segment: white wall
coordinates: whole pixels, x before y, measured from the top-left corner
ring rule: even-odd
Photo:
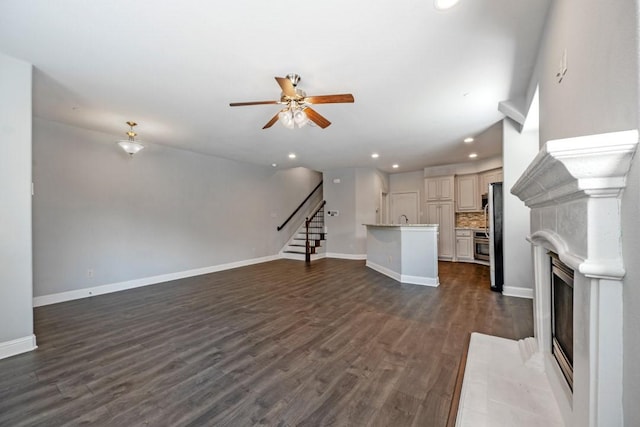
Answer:
[[[31,85],[32,68],[30,64],[0,54],[0,358],[34,349],[32,302],[31,181]]]
[[[37,119],[34,123],[34,171],[35,194],[33,203],[34,249],[34,296],[47,295],[276,255],[290,236],[291,230],[278,233],[276,229],[318,183],[321,178],[319,173],[301,168],[282,170],[247,164],[151,144],[131,159],[115,143],[115,136]]]
[[[638,1],[558,0],[552,3],[539,59],[540,107],[540,144],[553,139],[637,128],[639,123],[638,86]],[[640,228],[638,224],[638,194],[640,190],[637,153],[622,201],[623,250],[626,272],[623,289],[624,313],[624,381],[623,398],[625,425],[640,425],[640,365],[637,360],[640,349],[640,285],[640,264],[637,257],[640,252]],[[561,84],[557,83],[555,76],[564,49],[567,49],[568,71]]]
[[[503,172],[504,211],[503,238],[504,293],[510,295],[531,297],[534,283],[533,260],[531,245],[526,239],[530,232],[530,209],[509,191],[538,153],[539,136],[537,130],[520,133],[518,124],[509,119],[505,119],[503,126],[504,135],[503,140],[503,157],[504,161]]]

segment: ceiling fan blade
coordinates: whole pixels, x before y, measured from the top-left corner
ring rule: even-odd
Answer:
[[[280,86],[284,94],[289,97],[295,98],[298,96],[292,83],[288,78],[276,77],[275,78],[276,80]]]
[[[262,105],[273,104],[277,104],[281,101],[256,101],[252,102],[237,102],[228,104],[232,107],[241,106]]]
[[[311,108],[307,106],[304,110],[304,111],[308,118],[319,126],[323,129],[329,126],[331,123],[324,117]]]
[[[339,103],[354,103],[354,98],[352,94],[335,94],[333,95],[309,96],[304,99],[304,101],[313,104]]]
[[[266,129],[269,128],[278,121],[279,117],[279,112],[274,116],[273,116],[268,123],[264,125],[262,129]]]

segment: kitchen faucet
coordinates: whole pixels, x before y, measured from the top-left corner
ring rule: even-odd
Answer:
[[[402,223],[402,219],[404,216],[405,222],[403,223],[408,224],[409,222],[409,221],[408,217],[404,214],[400,215],[399,219],[399,223]]]

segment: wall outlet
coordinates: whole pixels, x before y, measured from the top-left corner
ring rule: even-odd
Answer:
[[[92,269],[87,269],[87,277],[90,278],[94,277],[94,270]]]

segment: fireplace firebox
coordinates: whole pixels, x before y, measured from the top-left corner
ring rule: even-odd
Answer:
[[[552,318],[551,324],[552,328],[552,353],[558,364],[570,388],[573,390],[573,286],[574,278],[572,269],[561,261],[557,254],[550,252],[551,262],[551,300],[552,308],[551,312]]]

